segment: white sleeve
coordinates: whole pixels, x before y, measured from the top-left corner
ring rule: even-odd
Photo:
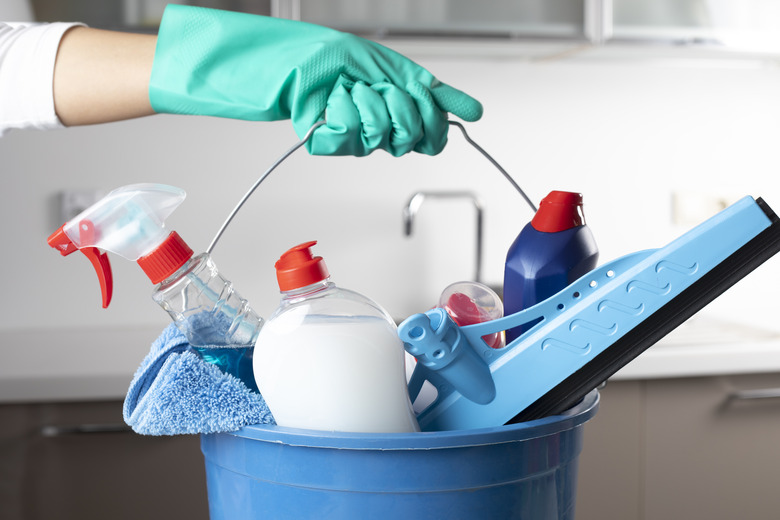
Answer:
[[[63,126],[55,113],[53,91],[54,66],[60,41],[66,31],[77,24],[71,23],[29,24],[15,24],[0,22],[0,136],[7,130],[13,128],[35,128],[42,129],[59,128]]]

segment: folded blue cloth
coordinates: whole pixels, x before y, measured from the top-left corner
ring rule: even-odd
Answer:
[[[151,349],[134,376],[124,403],[124,419],[137,433],[149,435],[164,435],[210,433],[234,431],[248,424],[275,423],[262,395],[252,391],[239,379],[223,372],[217,367],[205,361],[190,349],[185,336],[171,323],[154,342]]]

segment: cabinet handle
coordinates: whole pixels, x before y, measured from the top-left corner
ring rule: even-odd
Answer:
[[[133,431],[128,425],[121,423],[114,423],[112,424],[85,424],[70,426],[57,426],[51,425],[43,426],[40,430],[40,434],[44,437],[58,437],[68,435],[95,434],[98,433],[102,434],[109,433],[128,433]]]
[[[729,400],[734,400],[747,401],[767,399],[773,399],[780,398],[780,388],[768,388],[764,389],[744,390],[732,392],[728,397]]]

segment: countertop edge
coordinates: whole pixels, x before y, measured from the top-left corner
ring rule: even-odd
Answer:
[[[0,369],[0,404],[81,401],[123,400],[135,372],[149,351],[151,344],[164,326],[138,326],[67,330],[44,329],[36,330],[14,330],[0,332],[0,354],[5,360]],[[780,334],[749,334],[739,329],[725,341],[705,341],[693,328],[694,334],[689,331],[683,336],[669,336],[647,350],[612,376],[609,380],[633,380],[713,376],[740,374],[780,372]]]

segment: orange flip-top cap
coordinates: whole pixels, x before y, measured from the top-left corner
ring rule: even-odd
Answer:
[[[279,288],[283,291],[290,291],[316,283],[329,277],[329,272],[321,256],[314,257],[309,249],[318,243],[314,241],[310,241],[298,245],[285,252],[275,264]]]

